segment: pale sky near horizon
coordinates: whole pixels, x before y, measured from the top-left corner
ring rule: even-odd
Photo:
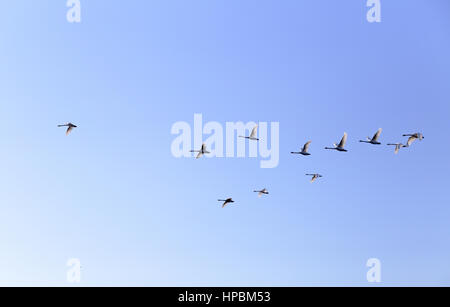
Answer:
[[[366,1],[304,0],[203,0],[133,1],[81,0],[82,23],[67,23],[65,0],[5,0],[0,11],[0,201],[0,286],[67,286],[67,259],[79,258],[82,265],[81,286],[284,286],[347,285],[366,286],[367,259],[379,258],[382,265],[382,285],[450,285],[450,212],[448,151],[450,58],[450,2],[446,0],[381,1],[382,23],[368,23]],[[275,169],[261,169],[258,158],[178,159],[171,155],[172,125],[180,120],[193,124],[194,114],[202,114],[203,122],[278,122],[280,126],[280,163]],[[426,138],[396,155],[385,143],[407,141],[401,134],[422,132]],[[348,154],[323,150],[341,138],[344,131],[349,133]],[[381,147],[358,143],[381,127]],[[310,157],[291,156],[308,140],[312,140]],[[70,121],[78,126],[68,138],[57,125]],[[237,202],[222,210],[217,199],[232,197]],[[252,190],[266,187],[271,194],[259,199]],[[306,173],[325,175],[312,185]]]

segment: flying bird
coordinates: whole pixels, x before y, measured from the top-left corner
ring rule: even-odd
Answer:
[[[405,147],[409,147],[415,140],[419,139],[420,141],[424,139],[424,137],[422,133],[416,133],[412,134],[405,134],[403,135],[404,137],[409,136],[409,138]]]
[[[400,143],[395,143],[397,144],[386,144],[389,146],[396,146],[395,149],[395,154],[398,154],[400,149],[404,147],[408,147],[407,146]]]
[[[240,136],[238,137],[245,138],[250,140],[254,140],[259,141],[259,138],[257,138],[257,131],[258,125],[256,125],[252,130],[252,131],[249,137],[244,136]]]
[[[66,131],[66,135],[69,135],[70,133],[73,129],[73,128],[77,128],[77,126],[69,122],[69,123],[61,125],[58,125],[58,127],[68,127]]]
[[[218,201],[223,202],[222,208],[224,208],[227,204],[232,203],[233,203],[235,202],[231,199],[233,198],[228,198],[224,200],[219,199]]]
[[[310,182],[312,183],[317,179],[323,177],[322,175],[318,174],[306,174],[306,176],[312,176],[312,178]]]
[[[259,191],[256,190],[252,192],[257,193],[258,193],[258,197],[261,197],[263,195],[268,195],[269,193],[267,189],[265,188]]]
[[[207,144],[203,143],[201,149],[199,150],[192,150],[189,152],[196,152],[198,153],[196,157],[196,159],[202,158],[201,157],[205,154],[210,154],[210,152],[206,150],[206,145]]]
[[[336,150],[342,152],[346,152],[348,151],[344,148],[348,137],[347,133],[344,133],[344,135],[342,139],[338,145],[334,144],[334,148],[326,147],[324,148],[327,149],[332,150]]]
[[[381,145],[381,144],[378,140],[380,135],[382,131],[382,128],[380,128],[375,134],[372,138],[368,137],[367,136],[367,141],[361,140],[359,141],[361,142],[368,143],[376,145]]]
[[[291,152],[291,154],[300,154],[306,156],[312,155],[308,152],[309,146],[311,143],[311,141],[308,141],[303,147],[300,152]]]

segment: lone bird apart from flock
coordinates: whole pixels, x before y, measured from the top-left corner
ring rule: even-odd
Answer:
[[[407,146],[400,143],[395,143],[397,144],[386,144],[389,146],[395,146],[395,154],[398,154],[400,149],[404,147],[408,147]]]
[[[261,197],[263,195],[268,195],[269,193],[267,189],[265,188],[262,190],[256,191],[258,190],[253,191],[254,193],[258,193],[258,197]]]
[[[205,154],[209,154],[210,152],[206,150],[206,145],[207,144],[203,143],[201,149],[199,150],[192,150],[189,152],[196,152],[199,154],[196,157],[196,159],[198,159],[204,155]]]
[[[256,125],[252,130],[252,131],[249,137],[244,136],[240,136],[238,137],[245,138],[250,140],[254,140],[259,141],[259,138],[257,138],[257,131],[258,125]]]
[[[223,202],[222,208],[224,208],[227,204],[232,203],[233,203],[235,202],[231,199],[233,198],[228,198],[224,200],[219,199],[218,201]]]
[[[299,152],[291,152],[291,154],[300,154],[306,156],[312,155],[308,152],[309,146],[311,143],[311,141],[308,141],[303,147],[301,151]]]
[[[381,145],[380,141],[379,143],[378,140],[380,135],[382,131],[382,128],[380,128],[375,134],[372,138],[368,137],[367,136],[367,141],[363,140],[360,140],[360,142],[367,143],[375,145]]]
[[[312,183],[317,179],[323,177],[322,175],[318,174],[306,174],[306,176],[312,176],[312,178],[310,182]]]
[[[69,123],[61,125],[58,125],[58,127],[68,127],[66,131],[66,135],[69,135],[70,133],[73,129],[73,128],[77,128],[77,126],[69,122]]]
[[[420,141],[424,139],[424,137],[422,133],[416,133],[412,134],[405,134],[403,135],[404,137],[409,136],[409,138],[405,147],[409,147],[415,140],[419,139]]]
[[[325,148],[325,149],[332,150],[336,150],[342,152],[346,152],[348,151],[344,148],[348,137],[347,133],[344,133],[344,135],[342,139],[339,144],[334,144],[334,148],[326,147]]]

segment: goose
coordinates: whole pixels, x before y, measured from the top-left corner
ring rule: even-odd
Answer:
[[[258,197],[261,197],[263,195],[268,195],[269,193],[267,189],[265,188],[259,191],[256,190],[252,192],[257,193],[258,193]]]
[[[342,139],[338,145],[334,144],[335,148],[325,147],[325,149],[332,150],[336,150],[342,152],[346,152],[348,151],[344,148],[348,137],[347,133],[344,133],[344,135]]]
[[[367,143],[375,145],[381,145],[380,141],[379,143],[378,140],[380,135],[382,131],[382,128],[380,128],[372,138],[368,137],[367,136],[367,141],[361,140],[359,141],[362,142]]]
[[[220,199],[217,201],[223,202],[222,208],[224,208],[227,204],[231,203],[233,203],[235,202],[231,199],[233,198],[228,198],[224,200]]]
[[[69,135],[70,133],[73,129],[73,128],[77,128],[77,126],[69,122],[69,123],[64,124],[60,125],[57,126],[60,127],[68,127],[66,131],[66,135]]]
[[[409,138],[405,147],[409,147],[415,140],[419,139],[420,141],[424,139],[424,137],[422,133],[415,133],[413,134],[405,134],[402,136],[409,136]]]
[[[196,159],[198,159],[204,155],[205,154],[210,154],[210,152],[206,150],[206,145],[207,144],[203,143],[201,149],[199,150],[192,150],[189,152],[198,152],[198,156],[197,154]]]
[[[398,154],[400,149],[404,147],[408,147],[407,146],[400,143],[395,143],[397,144],[386,144],[389,146],[396,146],[395,149],[395,154]]]
[[[322,175],[318,174],[306,174],[306,176],[312,176],[312,178],[310,182],[312,183],[317,179],[323,177]]]
[[[312,155],[308,152],[309,146],[310,145],[312,141],[308,141],[303,147],[301,151],[299,152],[291,152],[291,154],[300,154],[306,156]]]
[[[257,138],[257,131],[258,125],[256,125],[252,130],[252,131],[249,137],[241,136],[238,137],[245,138],[250,140],[254,140],[259,141],[259,138]]]

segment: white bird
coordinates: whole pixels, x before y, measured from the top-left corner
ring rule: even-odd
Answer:
[[[341,151],[342,152],[346,152],[348,151],[344,148],[348,137],[347,133],[344,133],[344,135],[342,139],[338,145],[336,144],[334,144],[334,148],[326,147],[325,148],[325,149]]]
[[[203,143],[201,149],[199,150],[192,150],[189,152],[196,152],[199,154],[196,157],[196,159],[198,159],[204,155],[205,154],[210,154],[210,152],[206,150],[206,145],[207,144]]]
[[[368,137],[367,136],[367,141],[361,140],[359,141],[361,142],[368,143],[376,145],[381,145],[380,141],[379,143],[378,140],[380,135],[382,131],[382,128],[380,128],[375,134],[372,138]]]
[[[400,143],[395,143],[397,144],[386,144],[389,146],[396,146],[395,149],[395,154],[398,154],[400,149],[404,147],[408,147],[407,146]]]
[[[61,125],[58,125],[58,127],[68,127],[66,131],[66,135],[69,135],[70,133],[73,129],[73,128],[77,128],[77,126],[69,122],[69,123]]]
[[[224,200],[219,199],[218,201],[223,202],[224,202],[222,206],[223,209],[227,204],[232,203],[233,203],[235,202],[231,199],[233,198],[228,198]]]
[[[424,139],[424,137],[422,133],[415,133],[413,134],[405,134],[402,136],[409,136],[409,138],[405,147],[409,147],[415,140],[419,139],[420,141]]]
[[[308,141],[303,147],[301,151],[299,152],[291,152],[291,154],[300,154],[306,156],[312,155],[308,152],[309,146],[312,142],[310,141]]]
[[[322,175],[318,174],[306,174],[306,176],[312,176],[311,183],[312,183],[317,179],[323,177]]]
[[[258,197],[261,197],[263,195],[268,195],[269,193],[267,189],[265,188],[262,190],[256,191],[258,190],[253,191],[254,193],[258,193]]]
[[[258,125],[256,125],[252,130],[252,131],[249,137],[241,136],[238,137],[245,138],[250,140],[254,140],[259,141],[259,138],[257,138],[257,131]]]

